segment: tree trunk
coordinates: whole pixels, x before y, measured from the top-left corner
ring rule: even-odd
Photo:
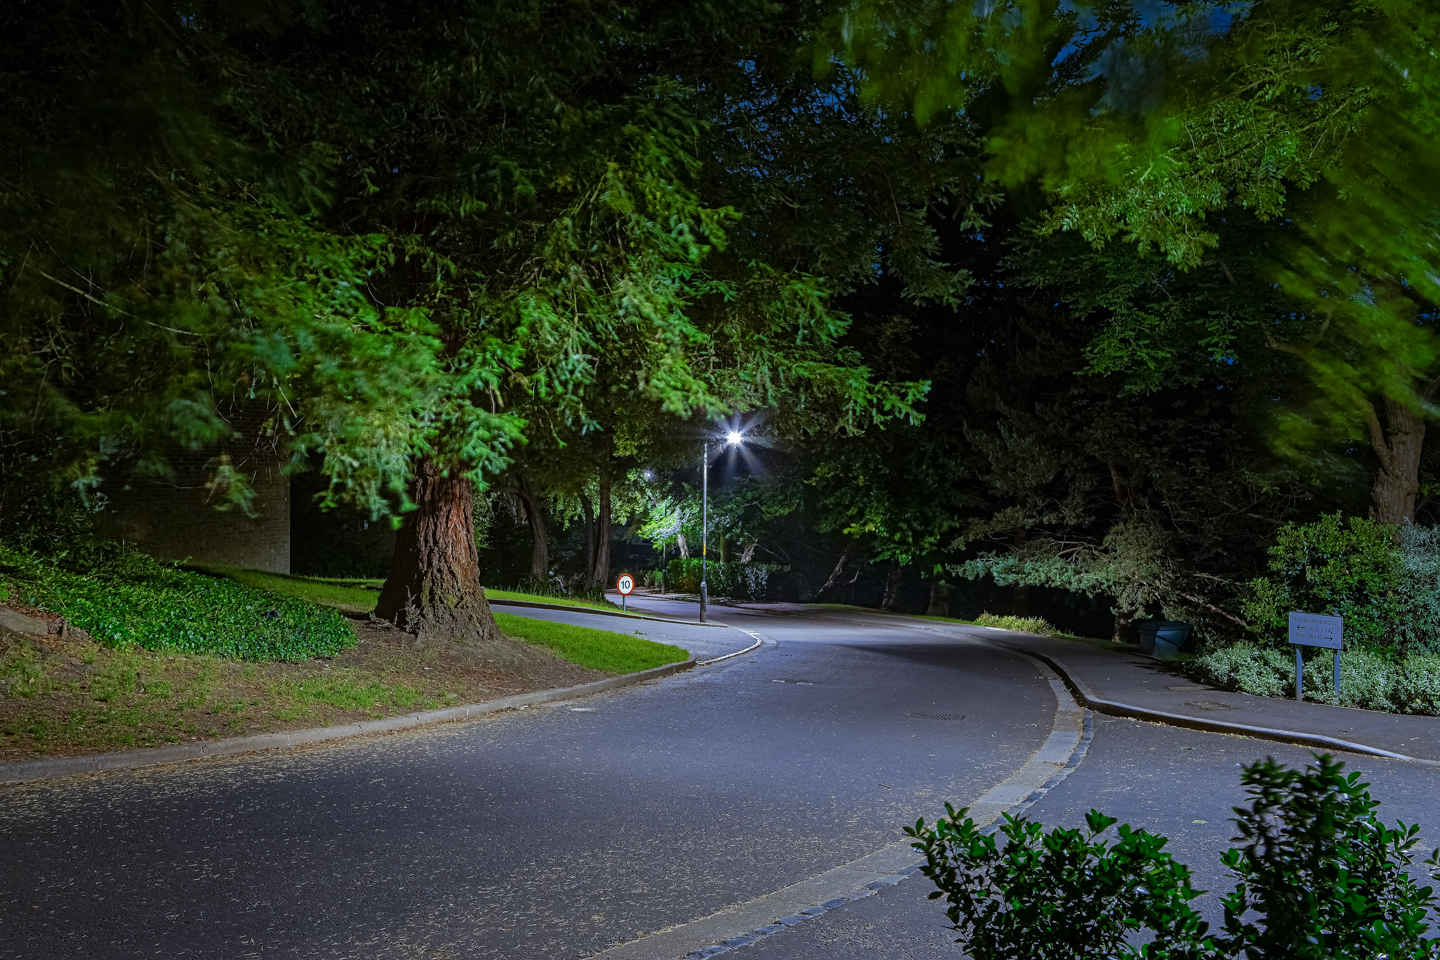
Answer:
[[[679,555],[681,559],[689,559],[690,556],[687,542],[683,533],[677,532],[676,536]]]
[[[829,593],[838,583],[849,561],[850,555],[850,548],[848,545],[842,552],[831,574],[815,595],[814,600],[818,601]]]
[[[611,549],[612,507],[611,487],[608,469],[602,469],[598,487],[593,560],[590,572],[591,583],[604,587],[609,575]]]
[[[596,540],[595,531],[595,513],[589,499],[585,494],[581,493],[579,498],[584,518],[584,532],[585,536],[583,573],[584,581],[587,585],[594,583],[593,576]]]
[[[903,569],[899,563],[895,562],[887,573],[881,607],[887,610],[894,610],[898,602],[900,588],[902,584]]]
[[[950,584],[937,580],[932,580],[930,588],[930,599],[926,612],[926,616],[950,617],[950,599],[954,588]]]
[[[548,537],[540,499],[535,493],[523,476],[518,476],[517,493],[523,503],[532,535],[532,559],[530,573],[530,581],[531,585],[548,591],[549,585],[549,568]]]
[[[397,538],[392,569],[378,600],[375,617],[389,621],[415,635],[417,647],[443,640],[472,644],[492,642],[500,638],[480,581],[474,530],[473,483],[455,472],[447,476],[444,466],[427,458],[418,465],[414,481],[414,498],[417,508],[406,516]]]
[[[752,562],[756,550],[758,546],[758,539],[752,539],[745,546],[740,557],[739,562],[743,564]]]
[[[1384,402],[1386,423],[1383,429],[1372,405],[1368,410],[1370,440],[1380,462],[1372,493],[1371,518],[1379,523],[1394,524],[1413,522],[1416,498],[1419,487],[1418,475],[1427,423],[1421,414],[1408,405],[1386,398]]]

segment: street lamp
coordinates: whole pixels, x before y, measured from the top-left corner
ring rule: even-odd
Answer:
[[[702,578],[700,586],[700,608],[699,621],[705,624],[708,599],[707,569],[708,553],[708,471],[710,438],[706,437],[702,457]],[[732,429],[726,433],[725,444],[738,448],[744,441],[743,432]]]

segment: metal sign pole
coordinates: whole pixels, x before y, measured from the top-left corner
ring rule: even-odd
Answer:
[[[1301,647],[1297,645],[1295,648],[1296,668],[1295,691],[1295,699],[1299,701],[1303,700],[1303,660]]]

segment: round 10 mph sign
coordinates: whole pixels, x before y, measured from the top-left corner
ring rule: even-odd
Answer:
[[[616,590],[623,596],[627,596],[631,594],[635,587],[635,582],[633,577],[629,574],[621,574],[616,581]]]

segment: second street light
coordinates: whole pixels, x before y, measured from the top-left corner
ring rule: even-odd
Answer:
[[[702,576],[700,586],[700,607],[699,622],[705,623],[708,601],[707,567],[708,557],[708,480],[709,446],[711,441],[708,437],[704,442],[702,458]],[[744,442],[743,432],[732,429],[726,433],[725,444],[729,446],[738,447]]]

